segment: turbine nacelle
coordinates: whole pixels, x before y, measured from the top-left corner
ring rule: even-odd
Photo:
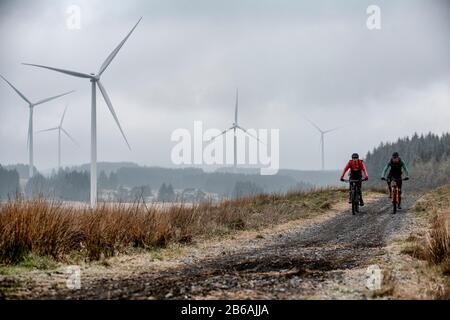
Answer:
[[[96,82],[100,80],[100,75],[98,74],[91,73],[89,74],[91,77],[91,82]]]

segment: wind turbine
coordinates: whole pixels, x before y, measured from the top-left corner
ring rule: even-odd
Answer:
[[[320,138],[321,146],[321,170],[324,171],[324,166],[325,168],[324,161],[325,156],[324,153],[324,136],[328,133],[335,131],[343,127],[337,127],[332,129],[326,130],[322,130],[320,127],[310,120],[306,118],[305,119],[319,131],[321,136]]]
[[[48,98],[43,99],[33,103],[22,93],[15,87],[4,77],[0,75],[1,78],[29,105],[29,123],[28,130],[27,147],[29,155],[29,178],[31,179],[34,174],[34,153],[33,146],[34,148],[33,141],[33,115],[34,107],[45,103],[74,92],[75,91],[70,91],[59,95]]]
[[[58,132],[58,172],[61,168],[61,133],[64,133],[75,145],[79,145],[78,144],[72,136],[62,127],[64,119],[67,109],[68,105],[66,107],[61,118],[59,125],[56,127],[38,131],[38,133],[45,132],[53,131],[57,130]]]
[[[119,122],[118,118],[115,112],[110,99],[105,89],[100,81],[100,77],[107,68],[142,19],[142,16],[128,34],[110,54],[101,66],[97,74],[91,73],[90,74],[67,70],[47,66],[24,63],[22,64],[47,69],[76,77],[89,79],[91,83],[91,159],[90,182],[90,204],[92,209],[96,208],[97,200],[97,136],[96,105],[96,86],[98,86],[109,109],[129,149],[132,150]]]
[[[227,133],[228,131],[233,130],[233,134],[234,138],[233,142],[234,144],[234,169],[238,168],[237,167],[237,139],[236,132],[238,129],[243,131],[245,133],[259,142],[262,143],[257,137],[251,134],[244,128],[238,125],[238,89],[236,89],[235,113],[234,122],[231,127],[225,130],[217,136],[213,137],[210,141],[212,141],[221,136]]]

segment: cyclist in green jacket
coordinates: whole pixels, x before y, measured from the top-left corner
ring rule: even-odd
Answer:
[[[389,198],[392,194],[391,184],[392,180],[396,180],[399,192],[399,199],[398,208],[401,209],[401,199],[402,177],[404,172],[406,176],[404,180],[409,180],[409,171],[406,164],[400,157],[398,152],[394,152],[391,159],[385,166],[383,170],[382,176],[382,180],[386,180],[389,188]],[[389,175],[386,176],[387,172]],[[388,172],[389,169],[389,173]]]

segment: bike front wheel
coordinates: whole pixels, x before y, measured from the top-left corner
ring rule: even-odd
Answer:
[[[353,190],[352,193],[352,214],[355,215],[357,213],[359,213],[359,199],[358,192],[357,190]]]
[[[352,202],[352,214],[354,215],[358,212],[357,205],[353,200]]]

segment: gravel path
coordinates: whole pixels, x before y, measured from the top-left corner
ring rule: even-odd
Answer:
[[[385,255],[384,247],[389,240],[403,230],[413,215],[407,210],[414,202],[414,197],[409,196],[404,199],[404,209],[395,215],[391,214],[391,206],[388,199],[384,197],[362,208],[360,213],[354,216],[347,210],[329,219],[306,229],[299,228],[275,233],[263,239],[263,245],[253,247],[245,246],[228,252],[224,251],[198,261],[188,259],[179,266],[162,270],[150,270],[146,272],[132,273],[123,277],[93,279],[83,283],[81,290],[71,291],[64,288],[50,294],[42,291],[37,298],[52,299],[198,299],[297,299],[311,298],[362,299],[369,297],[370,293],[366,287],[366,271],[369,261]]]

